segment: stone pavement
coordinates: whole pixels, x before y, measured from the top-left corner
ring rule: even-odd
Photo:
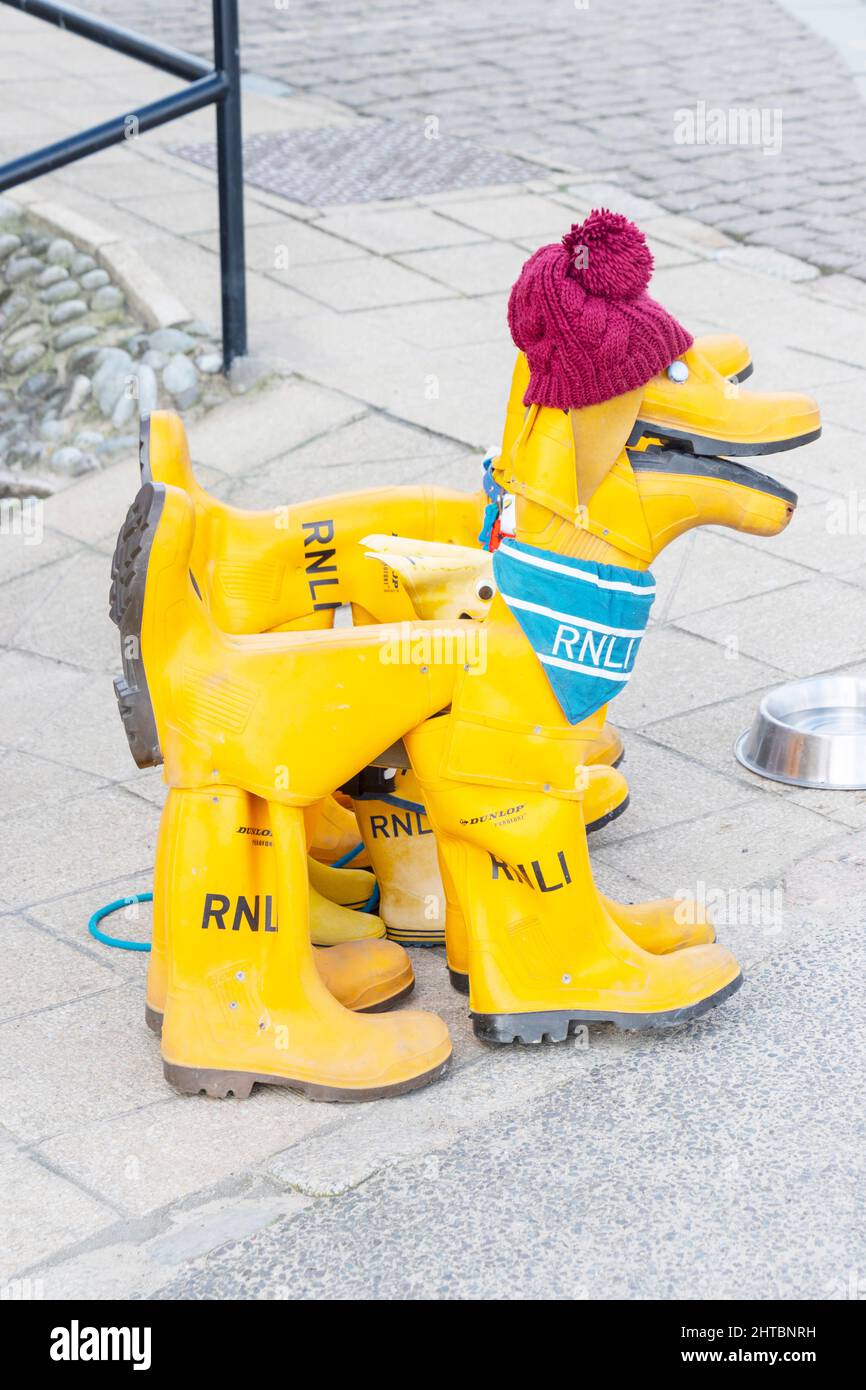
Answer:
[[[434,0],[421,6],[400,0],[292,0],[292,4],[242,3],[243,58],[246,69],[294,91],[323,97],[359,114],[417,123],[435,117],[442,132],[588,174],[617,174],[627,189],[722,230],[746,244],[772,247],[831,271],[843,270],[866,280],[866,5],[855,0],[739,0],[712,5],[691,0],[565,0],[556,6],[517,0]],[[762,144],[676,143],[677,111],[697,112],[700,103],[706,112],[738,110],[770,131],[780,121],[780,152],[766,154]],[[135,22],[173,42],[209,52],[210,7],[205,0],[177,0],[169,9],[158,0],[139,0]],[[127,0],[91,0],[90,8],[130,23]]]
[[[142,1016],[145,957],[104,949],[85,934],[88,915],[105,901],[149,886],[162,788],[158,774],[134,769],[113,701],[118,638],[106,615],[110,550],[137,481],[135,459],[126,456],[46,502],[40,543],[7,527],[0,540],[0,756],[4,794],[0,908],[4,969],[0,1054],[1,1284],[51,1297],[94,1296],[653,1297],[844,1297],[866,1269],[862,1230],[862,924],[866,895],[866,794],[802,792],[757,780],[734,763],[730,748],[766,687],[797,673],[860,669],[866,655],[865,575],[861,481],[866,344],[862,332],[863,287],[846,275],[817,276],[797,261],[767,260],[705,226],[570,170],[521,184],[376,205],[310,209],[248,191],[252,346],[278,368],[274,384],[218,409],[192,431],[193,458],[203,483],[239,506],[262,506],[373,483],[428,481],[475,487],[481,448],[498,437],[512,354],[504,322],[506,291],[525,254],[601,197],[642,215],[657,257],[654,292],[696,332],[734,328],[750,340],[760,384],[814,391],[825,415],[819,443],[766,461],[768,471],[801,493],[792,527],[774,542],[710,531],[677,545],[655,566],[661,590],[637,677],[614,711],[626,734],[631,809],[593,841],[594,867],[605,890],[625,900],[689,890],[722,901],[720,932],[745,965],[746,988],[706,1022],[651,1040],[594,1029],[587,1046],[495,1051],[476,1043],[438,952],[416,952],[417,1003],[446,1017],[456,1046],[453,1072],[431,1090],[375,1106],[333,1108],[261,1088],[245,1103],[174,1096]],[[218,309],[213,176],[169,157],[152,136],[29,187],[26,200],[126,239],[194,316],[213,319]],[[166,81],[0,8],[0,47],[15,54],[15,80],[0,83],[0,157],[72,124],[166,89]],[[356,119],[319,97],[247,94],[247,129],[268,131]],[[198,115],[177,128],[181,139],[209,139],[213,120]],[[146,938],[151,918],[145,906],[117,930]],[[48,85],[81,101],[49,112],[41,96]]]

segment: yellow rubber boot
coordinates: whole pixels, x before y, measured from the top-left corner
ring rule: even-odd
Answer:
[[[375,905],[376,880],[370,872],[350,867],[334,868],[310,858],[309,867],[310,888],[333,903],[356,911],[371,910]]]
[[[388,938],[405,946],[440,946],[445,944],[445,898],[439,871],[436,844],[414,775],[407,769],[389,769],[390,777],[376,769],[369,769],[358,779],[370,788],[375,780],[381,789],[377,796],[369,791],[355,799],[355,813],[380,889],[379,913],[386,925]]]
[[[330,795],[323,798],[306,816],[307,821],[310,857],[320,864],[331,866],[338,862],[355,870],[359,870],[370,867],[368,857],[361,840],[354,814]]]
[[[367,790],[355,801],[357,818],[374,866],[381,893],[379,910],[390,938],[407,946],[447,946],[449,969],[456,988],[464,987],[455,977],[467,975],[467,949],[462,921],[453,893],[450,902],[443,880],[437,849],[416,778],[410,770],[389,769],[390,776],[370,768],[362,777]],[[638,905],[608,903],[614,918],[648,950],[660,953],[714,939],[713,927],[698,913],[691,914],[688,925],[678,924],[676,900]],[[619,773],[607,766],[587,767],[582,808],[589,831],[609,822],[624,810],[628,800],[627,786]],[[449,910],[453,919],[452,930],[447,925]],[[378,794],[371,790],[374,784],[380,788]]]
[[[221,928],[218,913],[201,920],[198,902],[190,912],[185,894],[173,895],[168,906],[168,980],[162,1036],[162,1050],[166,1079],[182,1093],[246,1097],[256,1082],[285,1086],[314,1100],[359,1101],[397,1094],[436,1079],[447,1064],[451,1050],[446,1028],[434,1015],[410,1011],[392,1015],[359,1015],[343,1007],[327,989],[314,962],[306,921],[306,844],[301,810],[271,802],[270,815],[274,831],[275,918],[258,930]],[[206,863],[211,850],[210,804],[181,793],[177,827],[169,853],[169,879],[184,880],[189,863]]]
[[[741,382],[752,374],[751,352],[744,340],[735,334],[700,335],[694,342],[694,348],[714,369],[723,378]],[[500,451],[500,458],[507,458],[522,430],[527,409],[524,399],[530,380],[530,373],[525,354],[518,352],[512,377]],[[671,384],[666,376],[652,380],[646,389],[645,399],[655,408],[667,402],[667,389]],[[657,389],[662,393],[658,399],[654,393]]]
[[[395,574],[386,579],[365,561],[359,542],[366,533],[381,530],[466,545],[475,545],[484,507],[484,496],[425,486],[369,489],[256,512],[246,511],[223,504],[203,490],[194,476],[183,422],[173,412],[154,412],[142,422],[140,452],[143,481],[163,482],[184,489],[195,505],[196,527],[190,566],[201,594],[220,628],[229,633],[258,633],[296,627],[304,630],[331,627],[342,605],[352,604],[355,623],[411,619],[412,608]]]
[[[162,812],[156,855],[152,941],[148,965],[145,1018],[151,1030],[161,1033],[167,984],[167,921],[172,905],[183,899],[183,913],[191,919],[224,921],[227,928],[256,921],[260,929],[274,918],[275,883],[273,843],[266,802],[235,789],[222,789],[216,797],[210,790],[170,791]],[[330,949],[313,948],[315,965],[326,987],[345,1008],[372,1012],[386,1010],[408,996],[415,984],[410,960],[401,947],[380,939],[339,944]],[[189,871],[169,880],[169,865],[176,863],[172,842],[190,816],[199,817],[204,802],[210,829],[205,865],[192,864]],[[256,836],[247,832],[250,828],[261,832]]]
[[[662,899],[639,903],[620,903],[599,892],[599,898],[618,927],[646,952],[661,955],[690,946],[713,943],[716,938],[713,923],[699,903],[680,899]],[[440,856],[441,879],[446,886],[446,943],[449,974],[453,987],[462,993],[469,994],[469,950],[466,924],[444,857]],[[581,806],[588,834],[593,828],[593,797],[597,795],[599,806],[607,805],[612,798],[603,781],[601,792],[597,790],[602,778],[620,775],[608,767],[586,765]],[[626,787],[621,811],[628,799]],[[594,748],[591,740],[587,747]]]
[[[711,920],[698,904],[678,899],[662,899],[633,904],[620,903],[599,892],[599,900],[621,931],[643,950],[654,955],[665,955],[676,950],[716,942],[716,933]],[[446,930],[447,958],[450,982],[458,992],[469,995],[469,946],[466,925],[448,869],[443,867],[442,880],[452,885],[450,898],[446,898],[448,916]]]
[[[268,924],[263,903],[257,929],[244,909],[229,927],[211,914],[204,923],[171,895],[168,914],[168,982],[163,1029],[163,1055],[167,1079],[184,1091],[244,1095],[261,1079],[322,1099],[369,1099],[413,1089],[439,1076],[451,1053],[446,1027],[436,1016],[413,1013],[371,1018],[345,1010],[326,989],[315,966],[309,935],[308,876],[303,808],[311,806],[407,729],[448,705],[456,673],[447,655],[433,663],[427,654],[433,634],[425,624],[334,633],[305,633],[263,638],[230,638],[217,629],[193,587],[188,567],[196,518],[188,497],[174,488],[151,484],[142,488],[117,538],[111,611],[121,631],[124,674],[116,681],[119,707],[131,749],[140,766],[164,760],[165,781],[178,790],[240,788],[267,800],[274,844],[276,918]],[[211,801],[195,800],[182,831],[173,838],[167,878],[173,886],[209,859]],[[455,647],[465,638],[465,625],[453,624],[450,637]],[[285,690],[292,691],[291,720],[286,719]],[[410,659],[401,659],[403,641],[409,642]]]
[[[696,342],[683,356],[647,384],[631,443],[636,443],[642,434],[680,445],[702,455],[753,455],[771,453],[799,447],[820,436],[820,417],[817,404],[811,397],[798,393],[761,393],[743,389],[723,376]]]
[[[645,951],[621,931],[606,909],[592,881],[580,804],[571,794],[463,781],[472,759],[472,740],[459,715],[460,698],[452,715],[428,722],[406,738],[434,828],[468,924],[470,1005],[475,1033],[487,1042],[531,1042],[562,1040],[582,1024],[603,1021],[625,1028],[665,1027],[694,1018],[728,998],[742,983],[736,958],[719,945],[699,945],[658,957]],[[516,719],[508,733],[487,729],[484,753],[491,751],[498,732],[502,757],[494,766],[507,766],[507,751],[521,735]],[[528,725],[522,739],[526,745],[518,766],[534,761],[539,736]],[[553,711],[534,701],[543,728]],[[564,768],[566,760],[553,753],[548,766]]]

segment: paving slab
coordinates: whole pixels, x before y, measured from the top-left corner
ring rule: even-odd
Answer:
[[[723,893],[767,881],[777,886],[789,865],[837,837],[839,828],[820,814],[786,803],[770,792],[746,797],[719,810],[714,808],[703,815],[684,818],[674,826],[635,835],[623,834],[621,839],[595,851],[597,859],[641,878],[658,879],[663,870],[667,887],[666,896],[700,896],[700,883]]]
[[[64,945],[29,921],[10,915],[0,918],[0,928],[7,974],[0,1014],[0,1022],[79,999],[117,985],[117,978],[107,966],[99,963],[90,954]]]
[[[800,566],[779,557],[778,539],[757,538],[753,553],[747,555],[737,546],[741,536],[710,528],[692,531],[677,544],[666,549],[652,564],[652,571],[657,583],[657,594],[653,609],[655,621],[671,622],[680,617],[721,606],[760,593],[774,590],[808,577]],[[790,558],[799,561],[801,546],[796,546]],[[801,531],[801,518],[798,511],[796,530]]]
[[[4,1283],[53,1253],[57,1246],[71,1244],[91,1236],[114,1219],[113,1210],[90,1194],[77,1187],[26,1154],[0,1159],[0,1178],[6,1198],[4,1237],[0,1254],[0,1276]],[[43,1276],[41,1287],[43,1295],[47,1292]]]
[[[625,728],[638,729],[650,722],[725,697],[729,698],[748,690],[763,690],[783,678],[779,670],[719,644],[724,638],[708,641],[686,632],[677,626],[658,625],[649,629],[642,643],[639,673],[616,700],[614,721]],[[725,626],[726,607],[716,614],[718,629]]]
[[[743,600],[719,610],[684,617],[678,620],[677,626],[728,646],[735,664],[744,656],[762,660],[791,675],[807,675],[860,661],[866,657],[866,615],[857,593],[835,579],[822,577]],[[843,619],[834,622],[827,619],[832,614],[844,615]]]
[[[524,249],[509,244],[488,243],[403,254],[398,259],[401,264],[419,272],[446,288],[468,294],[486,294],[510,289],[527,257]]]
[[[7,823],[5,830],[5,893],[17,907],[45,899],[48,885],[55,895],[68,893],[125,872],[136,872],[153,861],[159,811],[144,799],[132,797],[117,787],[86,791],[62,801],[44,800],[40,806]]]
[[[166,1097],[158,1042],[144,1024],[141,981],[117,982],[100,993],[1,1024],[0,1033],[5,1060],[4,1093],[4,1124],[20,1141],[34,1145],[94,1121],[133,1112]]]

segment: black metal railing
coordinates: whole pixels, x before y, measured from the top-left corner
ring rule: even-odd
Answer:
[[[190,84],[178,91],[0,166],[0,193],[127,139],[131,129],[140,134],[211,104],[216,104],[218,184],[220,241],[223,361],[226,372],[235,358],[246,354],[247,346],[239,32],[237,0],[212,0],[214,53],[213,69],[206,61],[103,20],[70,5],[42,0],[0,0],[9,6],[181,78]]]

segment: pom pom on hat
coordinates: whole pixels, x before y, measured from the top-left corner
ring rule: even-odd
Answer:
[[[653,268],[653,258],[640,229],[623,215],[602,209],[593,211],[583,224],[575,224],[562,239],[562,244],[569,256],[570,268],[568,272],[589,294],[609,300],[631,299],[648,288]]]

